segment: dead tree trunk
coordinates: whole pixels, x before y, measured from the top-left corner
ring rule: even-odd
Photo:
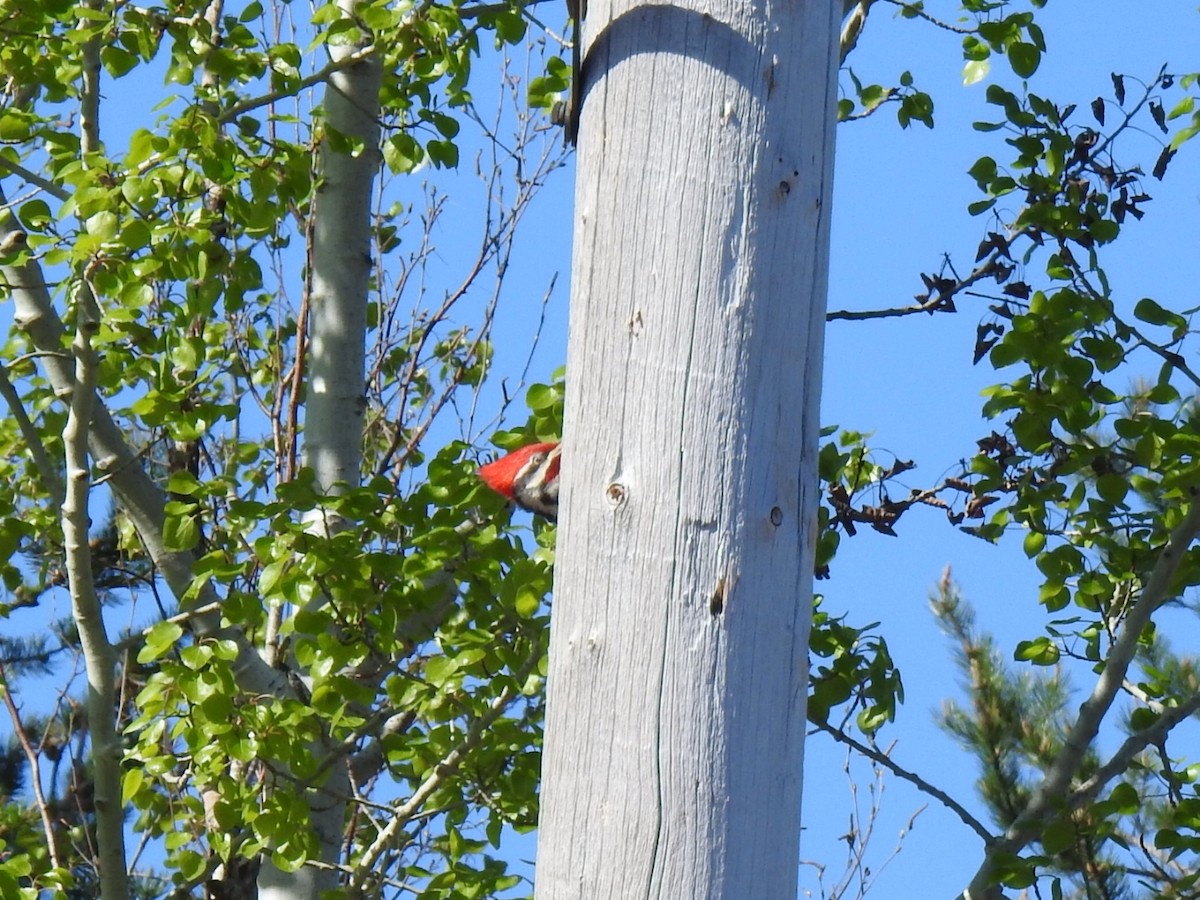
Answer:
[[[796,891],[817,471],[818,414],[832,173],[837,12],[830,2],[750,3],[732,0],[669,6],[621,0],[590,0],[583,28],[584,53],[564,454],[537,878],[538,898],[785,898]]]

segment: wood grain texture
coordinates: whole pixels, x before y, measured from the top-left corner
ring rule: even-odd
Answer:
[[[537,879],[537,898],[785,898],[795,895],[816,492],[816,455],[833,141],[837,12],[829,2],[720,0],[697,8],[590,0],[584,27],[583,103],[579,137],[566,420]]]

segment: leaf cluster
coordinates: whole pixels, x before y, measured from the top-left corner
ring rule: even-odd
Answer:
[[[63,355],[80,271],[103,311],[97,333],[99,400],[120,431],[159,520],[150,530],[119,512],[91,534],[92,578],[110,610],[123,600],[132,629],[114,644],[119,700],[113,718],[125,741],[124,795],[138,832],[163,845],[168,872],[145,889],[153,896],[197,891],[219,873],[250,872],[261,853],[282,870],[296,869],[318,853],[307,800],[334,770],[351,770],[358,799],[346,826],[342,866],[353,869],[387,823],[403,822],[399,837],[371,874],[382,883],[423,883],[430,896],[493,896],[519,882],[493,855],[503,836],[535,822],[551,545],[531,556],[475,476],[473,411],[493,357],[489,326],[500,295],[484,281],[505,268],[516,225],[555,159],[525,164],[519,143],[497,156],[477,259],[464,260],[465,278],[440,298],[426,282],[446,197],[431,189],[422,210],[391,186],[374,213],[362,487],[325,494],[302,463],[308,316],[314,294],[311,250],[320,204],[319,146],[352,155],[365,150],[323,121],[316,90],[369,54],[383,67],[383,159],[393,173],[457,165],[463,123],[479,123],[468,83],[481,40],[524,41],[528,18],[518,4],[430,5],[359,3],[352,18],[330,3],[303,26],[278,28],[277,10],[252,1],[209,21],[207,4],[175,4],[171,9],[50,3],[5,10],[0,70],[10,85],[0,116],[5,187],[25,181],[3,217],[5,300],[28,271],[47,292],[39,329],[18,321],[0,349],[5,402],[25,416],[0,417],[0,542],[7,616],[44,616],[69,590],[55,490],[61,479],[67,394],[46,375],[42,360]],[[62,846],[70,866],[53,867],[34,800],[3,807],[23,824],[6,833],[0,891],[97,890],[92,820]],[[84,157],[72,120],[84,98],[88,48],[97,48],[107,95],[125,99],[162,77],[173,91],[150,117],[102,129],[106,142]],[[1,652],[14,684],[64,659],[79,666],[79,636],[69,627],[48,638],[6,641]],[[194,578],[188,590],[167,591],[159,563],[184,556]],[[108,501],[106,460],[95,460],[96,506]],[[278,680],[251,684],[246,671],[268,659]],[[86,721],[71,759],[85,766],[89,752]],[[51,751],[35,742],[31,764]],[[537,428],[560,427],[544,412]],[[75,702],[64,687],[55,704]]]

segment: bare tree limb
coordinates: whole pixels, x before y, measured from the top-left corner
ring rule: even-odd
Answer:
[[[907,316],[919,313],[927,313],[931,314],[940,310],[959,293],[978,282],[996,274],[997,260],[992,256],[985,260],[963,279],[955,281],[947,290],[933,291],[921,302],[907,306],[876,310],[834,310],[826,313],[826,321],[849,320],[861,320]]]
[[[921,791],[936,799],[953,812],[986,843],[993,841],[994,837],[982,823],[946,792],[928,782],[915,773],[900,766],[885,753],[859,741],[842,731],[822,722],[812,722],[817,729],[830,735],[835,740],[852,748],[867,758],[886,768],[898,777],[911,783]]]

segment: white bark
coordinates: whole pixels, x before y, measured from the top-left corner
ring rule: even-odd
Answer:
[[[74,622],[77,626],[87,674],[87,707],[92,756],[95,819],[98,850],[97,859],[102,900],[126,900],[129,895],[123,827],[124,811],[121,795],[121,772],[122,746],[115,727],[115,654],[106,629],[92,574],[92,564],[88,538],[89,527],[88,504],[91,485],[88,436],[95,396],[98,360],[91,341],[99,326],[99,312],[91,289],[80,283],[75,296],[77,327],[72,347],[76,382],[63,435],[66,473],[66,492],[61,511],[66,562]]]
[[[695,8],[591,0],[584,23],[584,96],[579,141],[564,466],[552,634],[537,878],[538,898],[785,898],[796,892],[817,472],[818,412],[832,163],[838,8],[827,2],[753,3],[719,0]]]
[[[1046,821],[1066,805],[1072,784],[1077,778],[1088,752],[1093,746],[1101,725],[1116,699],[1152,615],[1166,602],[1174,597],[1173,582],[1187,550],[1200,534],[1200,487],[1189,489],[1190,508],[1186,516],[1175,528],[1167,545],[1163,547],[1132,608],[1123,621],[1090,695],[1082,704],[1061,749],[1042,781],[1032,793],[1025,807],[1006,831],[1005,835],[986,848],[983,862],[961,896],[966,900],[996,900],[1005,896],[996,883],[996,860],[1019,853],[1039,836]]]
[[[104,475],[123,511],[128,515],[155,566],[176,598],[183,597],[192,583],[192,552],[167,550],[163,538],[165,496],[162,490],[152,481],[103,403],[93,398],[87,443],[97,472]],[[72,360],[61,352],[64,329],[51,300],[42,269],[35,261],[27,260],[19,265],[0,266],[0,278],[14,302],[14,322],[29,335],[34,346],[45,355],[40,358],[45,372],[56,393],[65,400],[71,398],[76,384]],[[292,695],[284,674],[267,666],[239,628],[222,626],[220,615],[215,610],[219,600],[210,585],[201,588],[192,607],[215,609],[190,619],[198,637],[214,637],[236,641],[239,653],[233,668],[243,690],[249,693],[268,694],[282,698]],[[20,234],[12,214],[0,209],[0,244]],[[0,185],[0,208],[7,203],[6,193]]]
[[[363,415],[365,411],[365,334],[371,259],[371,185],[380,168],[379,133],[379,94],[382,68],[374,55],[331,74],[324,98],[325,121],[335,132],[361,142],[361,151],[356,156],[332,151],[328,139],[323,144],[313,243],[308,396],[305,413],[305,464],[314,468],[319,486],[328,491],[338,484],[357,485],[360,477]],[[354,54],[357,46],[331,47],[333,62]],[[339,4],[350,17],[358,0],[342,0]]]
[[[362,421],[365,410],[365,340],[371,264],[370,250],[372,185],[379,169],[379,96],[382,74],[378,57],[370,56],[332,74],[325,93],[324,106],[326,126],[357,143],[358,153],[338,152],[326,138],[321,148],[321,180],[316,201],[312,264],[308,397],[306,405],[304,443],[305,464],[313,468],[318,486],[327,493],[359,485],[361,466]],[[305,866],[293,873],[274,866],[265,856],[258,883],[260,900],[313,900],[339,887],[338,865],[343,848],[347,802],[353,792],[344,763],[335,761],[323,783],[309,786],[306,796],[311,821],[319,843],[321,867]],[[331,46],[334,63],[357,53],[357,45]],[[340,523],[324,518],[311,521],[311,528],[335,531]],[[338,0],[343,12],[352,18],[359,0]],[[339,749],[330,740],[313,752],[338,753]],[[286,779],[277,784],[286,790]]]

